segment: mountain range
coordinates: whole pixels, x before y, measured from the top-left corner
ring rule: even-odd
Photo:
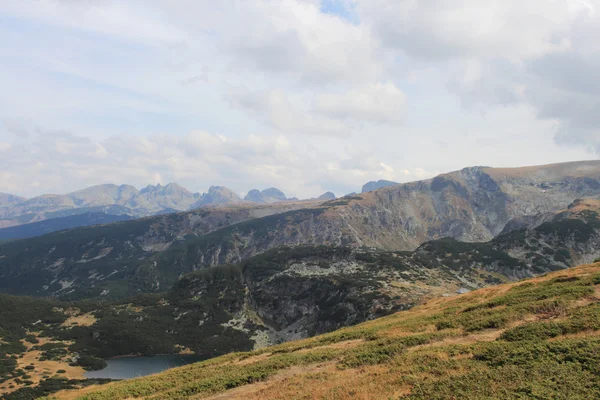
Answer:
[[[414,307],[431,298],[449,297],[488,286],[536,276],[595,261],[600,257],[600,160],[517,168],[471,167],[415,182],[397,184],[339,198],[327,193],[317,199],[300,201],[284,200],[275,189],[251,192],[253,201],[241,200],[223,187],[212,187],[207,194],[190,198],[176,186],[144,188],[134,197],[130,188],[113,187],[105,199],[99,193],[68,195],[69,204],[103,207],[102,202],[119,201],[110,207],[138,208],[153,203],[167,211],[143,218],[72,228],[63,223],[59,231],[0,244],[0,306],[0,337],[4,338],[0,352],[0,391],[10,389],[17,396],[34,397],[23,376],[33,376],[18,359],[49,359],[72,368],[102,368],[104,358],[123,355],[176,353],[185,349],[206,358],[235,351],[248,351],[281,342],[309,337]],[[48,223],[72,221],[70,216],[6,229],[44,231],[56,226]],[[53,341],[43,348],[23,346],[30,332]],[[495,327],[500,323],[482,309],[475,326]],[[55,388],[63,385],[43,377],[44,368],[33,366],[42,387]],[[194,209],[175,213],[168,211],[183,204]],[[444,318],[440,329],[455,329]],[[81,214],[74,216],[95,219],[94,214]],[[8,211],[24,203],[0,208]],[[369,335],[360,329],[360,339]]]
[[[0,290],[37,295],[70,296],[76,297],[98,295],[117,297],[141,291],[158,291],[170,286],[183,274],[207,267],[239,262],[278,246],[314,245],[368,247],[389,251],[413,251],[427,241],[445,238],[466,242],[491,242],[509,226],[534,230],[538,224],[550,221],[578,199],[600,197],[600,161],[590,161],[534,167],[502,169],[475,167],[441,175],[432,179],[382,188],[368,193],[326,201],[284,202],[260,205],[251,203],[205,208],[183,213],[163,215],[96,227],[78,228],[0,246]]]
[[[106,184],[94,186],[81,190],[63,195],[43,195],[29,199],[9,194],[0,193],[0,229],[8,227],[50,219],[89,213],[102,213],[112,215],[125,215],[135,218],[167,213],[191,210],[204,206],[246,202],[265,203],[272,203],[282,201],[297,201],[297,198],[287,198],[284,193],[275,188],[266,189],[261,192],[255,189],[251,190],[243,200],[234,192],[224,186],[211,186],[207,193],[193,193],[175,183],[171,183],[165,186],[159,185],[150,185],[140,190],[130,185],[122,185]]]

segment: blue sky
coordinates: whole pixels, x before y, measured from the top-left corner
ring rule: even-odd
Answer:
[[[138,186],[175,181],[194,191],[206,191],[210,185],[224,185],[242,194],[253,188],[279,187],[291,196],[314,197],[330,189],[339,195],[358,190],[365,181],[383,179],[406,181],[421,179],[469,165],[515,166],[598,158],[600,138],[595,104],[600,104],[598,87],[581,84],[580,75],[595,82],[600,55],[597,0],[542,0],[497,2],[462,0],[452,4],[439,0],[407,1],[377,0],[259,0],[214,2],[181,0],[176,7],[165,1],[85,1],[44,0],[0,3],[0,191],[30,196],[46,193],[62,193],[101,183],[128,183]]]

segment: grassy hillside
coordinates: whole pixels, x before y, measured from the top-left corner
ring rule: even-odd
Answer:
[[[320,336],[250,352],[232,354],[152,376],[73,391],[58,392],[54,398],[95,400],[141,398],[164,399],[210,398],[279,399],[327,398],[332,399],[413,399],[488,398],[521,399],[525,398],[588,399],[600,396],[600,265],[594,263],[524,281],[487,288],[450,298],[441,297],[413,309]]]

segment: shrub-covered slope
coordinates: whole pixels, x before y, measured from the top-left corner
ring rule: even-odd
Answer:
[[[0,245],[0,292],[22,295],[49,296],[68,298],[86,298],[102,296],[106,298],[121,298],[150,287],[152,291],[165,291],[180,275],[194,270],[198,266],[191,264],[173,270],[174,274],[163,276],[159,282],[135,279],[137,269],[153,256],[173,247],[177,249],[195,242],[208,244],[227,240],[229,231],[223,228],[230,225],[299,208],[307,205],[291,203],[250,207],[244,206],[201,209],[185,213],[170,214],[94,227],[82,227]],[[181,249],[166,254],[179,254]],[[210,234],[222,230],[216,234]]]
[[[0,395],[6,392],[9,399],[32,398],[32,393],[75,384],[56,381],[57,377],[83,379],[83,369],[103,368],[105,358],[126,355],[147,355],[189,352],[208,358],[236,351],[246,351],[272,344],[322,333],[411,307],[434,295],[454,292],[468,281],[471,287],[483,286],[492,277],[472,270],[470,275],[457,276],[455,272],[444,267],[424,268],[408,261],[404,254],[361,249],[304,246],[292,248],[279,248],[253,258],[242,264],[206,268],[184,276],[170,290],[161,293],[143,294],[114,303],[91,301],[68,302],[46,299],[22,297],[0,294],[0,350]]]
[[[250,352],[236,353],[151,376],[74,391],[59,392],[54,398],[91,400],[144,398],[151,399],[280,399],[303,398],[358,399],[448,399],[452,398],[487,399],[522,399],[526,398],[587,399],[600,398],[600,263],[553,273],[525,281],[483,289],[452,298],[438,298],[413,309],[320,336]]]

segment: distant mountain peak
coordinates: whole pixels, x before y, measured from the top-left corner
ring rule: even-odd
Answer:
[[[319,200],[332,200],[336,199],[336,197],[334,193],[330,191],[328,191],[324,193],[317,198]]]
[[[216,186],[214,185],[209,187],[208,193],[202,194],[197,202],[193,204],[191,208],[196,208],[201,207],[205,205],[215,204],[219,204],[235,202],[240,202],[241,198],[234,192],[228,188],[223,186]]]
[[[392,181],[384,180],[379,180],[377,181],[372,181],[368,182],[364,185],[363,186],[361,192],[363,193],[379,189],[385,187],[397,185],[400,183]]]
[[[272,187],[260,191],[257,189],[251,189],[248,193],[244,198],[244,200],[249,201],[260,203],[271,203],[288,200],[285,195],[281,190],[276,188]]]

